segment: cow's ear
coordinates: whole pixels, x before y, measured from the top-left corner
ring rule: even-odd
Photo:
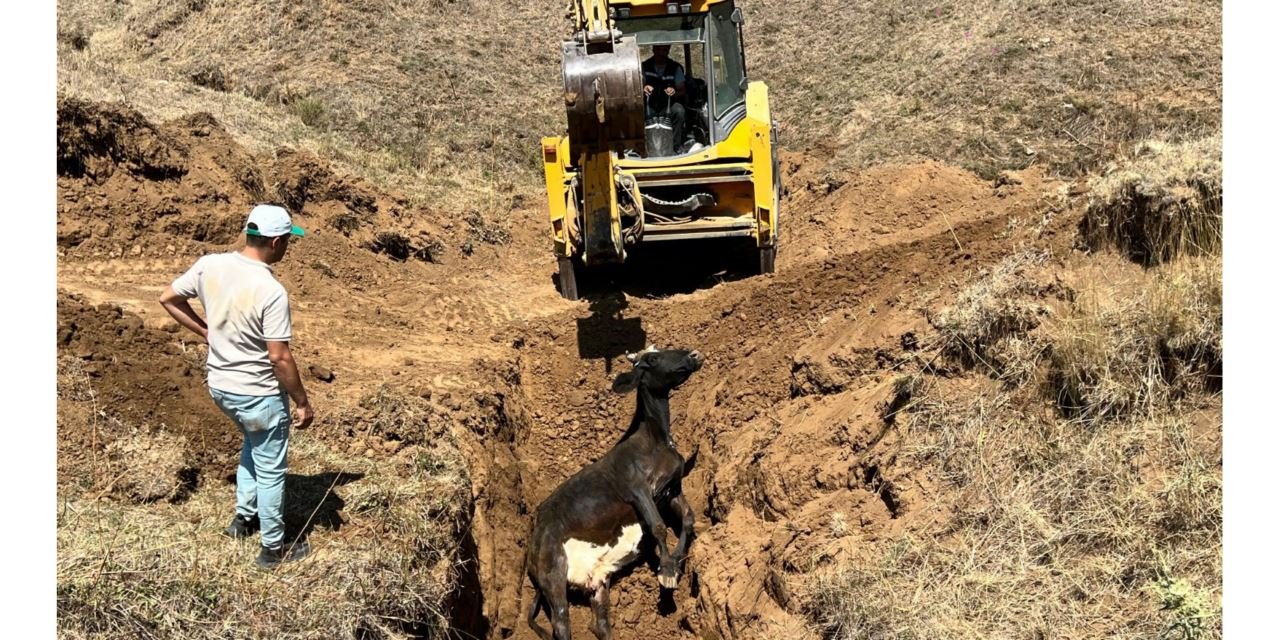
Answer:
[[[612,390],[616,393],[624,394],[635,390],[638,386],[639,380],[639,376],[635,371],[622,373],[615,379],[612,386]]]

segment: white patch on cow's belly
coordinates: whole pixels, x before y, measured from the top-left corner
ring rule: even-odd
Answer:
[[[564,543],[568,569],[567,577],[570,584],[595,590],[606,581],[610,575],[628,563],[636,557],[642,536],[642,528],[638,523],[624,527],[619,537],[613,544],[599,545],[571,538]]]

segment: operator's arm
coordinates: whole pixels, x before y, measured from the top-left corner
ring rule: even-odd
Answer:
[[[675,88],[675,95],[684,95],[686,91],[686,78],[682,67],[677,64],[674,76]]]
[[[314,413],[309,404],[309,399],[301,379],[297,364],[292,355],[287,341],[267,341],[268,358],[273,366],[275,374],[295,404],[296,418],[293,424],[299,429],[303,429],[310,425],[314,418]]]

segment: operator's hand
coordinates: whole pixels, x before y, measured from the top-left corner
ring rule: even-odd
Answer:
[[[295,406],[294,415],[292,426],[300,430],[305,429],[313,423],[315,416],[315,412],[309,405]]]
[[[674,87],[667,87],[664,91],[664,93],[668,96],[674,96],[676,91],[675,91]]]
[[[644,85],[643,89],[645,96],[649,96],[653,92],[654,88],[652,85]]]

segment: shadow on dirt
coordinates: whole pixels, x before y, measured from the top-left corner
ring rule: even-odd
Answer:
[[[577,266],[577,280],[581,297],[589,303],[590,316],[577,320],[578,356],[584,359],[600,359],[604,361],[606,374],[612,374],[612,360],[618,356],[643,349],[647,346],[647,335],[640,317],[626,317],[627,297],[659,298],[711,288],[723,282],[739,280],[755,275],[759,259],[753,241],[738,239],[714,239],[674,243],[655,243],[630,248],[627,263],[620,265],[603,265],[587,268]]]
[[[447,637],[451,640],[467,640],[487,638],[490,634],[490,622],[484,612],[484,591],[479,575],[480,565],[473,529],[469,526],[460,544],[457,567],[458,573],[454,588],[448,597],[450,624],[450,632]]]
[[[624,293],[613,291],[589,299],[590,316],[577,319],[578,356],[583,359],[603,359],[606,373],[612,375],[612,362],[617,356],[641,350],[646,347],[646,334],[640,317],[623,317],[628,304]]]

